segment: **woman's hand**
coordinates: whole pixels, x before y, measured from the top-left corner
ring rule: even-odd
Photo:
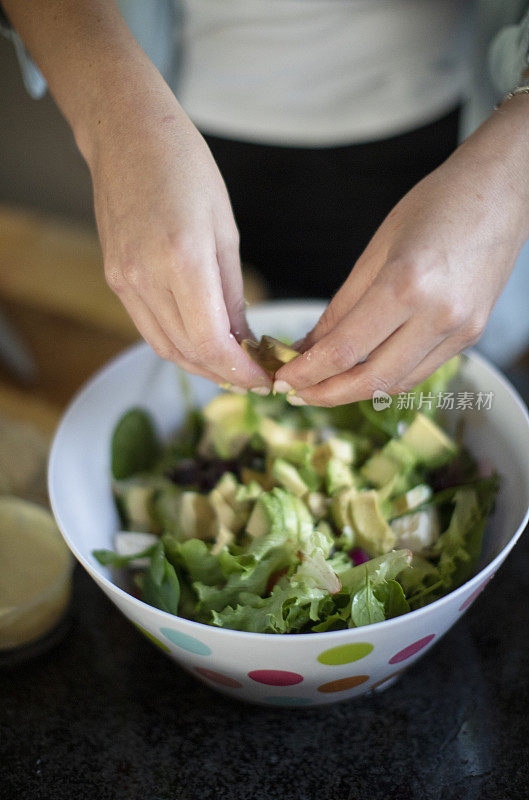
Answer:
[[[70,124],[80,150],[89,165],[93,180],[96,214],[108,283],[121,299],[141,334],[162,357],[218,382],[229,382],[242,390],[252,389],[268,393],[271,378],[244,353],[237,340],[248,335],[238,250],[238,235],[227,192],[209,149],[176,100],[173,93],[141,49],[112,0],[26,0],[4,0],[4,8],[44,74],[59,107]]]
[[[161,357],[219,383],[228,382],[238,387],[267,393],[271,382],[265,372],[250,360],[236,341],[249,335],[246,319],[238,246],[238,234],[225,185],[206,143],[184,113],[169,90],[162,88],[147,95],[144,102],[130,104],[126,100],[103,119],[98,127],[95,145],[88,148],[87,158],[93,178],[96,217],[103,251],[106,279],[129,313],[141,334]]]
[[[491,310],[511,272],[520,249],[529,232],[529,97],[517,97],[507,102],[439,168],[412,189],[389,214],[313,330],[298,347],[304,354],[280,369],[276,376],[276,391],[288,392],[290,403],[334,406],[371,397],[376,389],[393,394],[410,390],[456,352],[478,340]]]

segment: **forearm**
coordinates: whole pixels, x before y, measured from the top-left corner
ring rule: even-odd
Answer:
[[[3,0],[3,6],[10,20],[45,77],[56,102],[72,128],[78,145],[84,157],[89,161],[98,126],[107,124],[115,109],[116,124],[122,120],[122,109],[130,103],[140,110],[143,103],[147,104],[153,92],[170,92],[162,78],[136,42],[112,0]]]

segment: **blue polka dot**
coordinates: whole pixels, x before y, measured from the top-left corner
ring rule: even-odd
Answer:
[[[211,655],[212,652],[209,646],[194,637],[169,628],[161,627],[160,632],[170,640],[175,645],[193,654],[206,656]]]
[[[295,697],[275,696],[271,696],[273,697],[264,698],[264,701],[271,704],[285,706],[304,706],[313,704],[313,701],[311,699],[303,697]]]

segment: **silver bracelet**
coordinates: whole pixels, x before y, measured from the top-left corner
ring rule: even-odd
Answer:
[[[507,101],[518,95],[525,94],[529,94],[529,85],[519,85],[514,88],[503,97],[502,100],[494,107],[497,109]]]

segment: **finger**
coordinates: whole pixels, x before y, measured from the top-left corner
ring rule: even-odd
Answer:
[[[239,237],[237,229],[233,221],[229,221],[216,231],[217,260],[220,272],[222,290],[232,332],[238,342],[246,338],[254,338],[246,318],[246,306],[239,252]]]
[[[223,380],[247,389],[270,388],[271,382],[266,372],[248,357],[242,349],[231,332],[231,326],[223,294],[219,270],[215,252],[207,254],[196,254],[188,257],[185,267],[176,268],[172,277],[172,290],[177,302],[186,334],[185,341],[181,347],[184,356],[190,361],[203,364],[212,371],[222,376]]]
[[[372,398],[374,392],[380,390],[390,393],[400,386],[402,380],[416,369],[425,358],[440,342],[442,334],[434,334],[433,338],[424,336],[424,321],[412,320],[406,323],[370,355],[366,361],[337,376],[322,382],[299,393],[302,403],[296,394],[286,397],[294,405],[308,404],[312,405],[335,406]]]
[[[302,355],[282,367],[276,374],[276,380],[282,383],[275,390],[280,391],[284,390],[283,382],[299,391],[349,370],[365,358],[407,321],[411,312],[404,304],[398,302],[391,283],[378,277],[369,290],[329,334],[321,339]]]
[[[183,369],[193,374],[199,375],[219,384],[224,382],[222,377],[186,359],[170,339],[160,325],[154,315],[143,301],[133,294],[121,295],[121,300],[141,335],[162,359],[173,362]]]
[[[393,394],[410,391],[429,377],[443,364],[459,352],[462,348],[462,342],[454,338],[444,339],[442,343],[433,348],[421,362],[408,374],[400,380],[398,386],[391,387],[388,393]]]
[[[315,326],[298,344],[300,351],[304,352],[322,338],[330,333],[333,328],[344,318],[351,308],[355,306],[368,289],[375,279],[386,260],[386,249],[382,237],[375,235],[356,262],[352,271],[347,279],[334,296]]]

